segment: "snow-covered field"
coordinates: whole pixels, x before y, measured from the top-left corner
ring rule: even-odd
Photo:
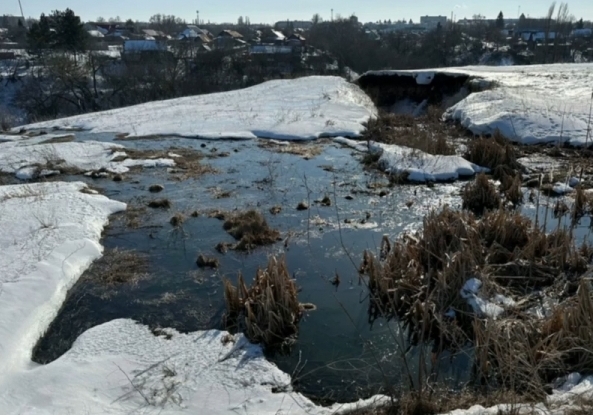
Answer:
[[[593,98],[593,64],[558,64],[554,65],[512,66],[499,67],[481,66],[414,71],[376,71],[368,74],[414,76],[418,84],[430,85],[436,73],[453,76],[466,75],[482,79],[481,85],[487,89],[472,94],[449,109],[445,114],[447,118],[456,120],[475,134],[490,134],[498,129],[504,136],[513,141],[526,144],[566,142],[576,146],[590,145],[593,140],[593,131],[589,130],[593,122],[590,118],[591,105]]]
[[[31,125],[26,128],[43,128],[82,129],[99,132],[127,133],[134,136],[157,135],[173,135],[214,139],[224,138],[249,139],[257,137],[296,140],[309,140],[324,136],[358,136],[364,129],[363,124],[376,110],[370,98],[356,86],[339,77],[308,77],[292,80],[270,81],[247,89],[154,102],[108,111],[88,114]]]

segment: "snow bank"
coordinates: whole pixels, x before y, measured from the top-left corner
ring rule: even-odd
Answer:
[[[92,171],[103,169],[113,173],[126,173],[132,166],[155,167],[171,167],[175,166],[174,160],[168,159],[134,160],[128,158],[115,162],[125,155],[124,147],[116,144],[91,141],[79,142],[69,142],[49,144],[43,144],[43,140],[47,140],[46,135],[35,139],[18,140],[0,143],[0,172],[15,174],[21,181],[59,173],[55,168],[72,168],[84,171]],[[43,168],[50,165],[52,168]]]
[[[477,405],[465,410],[458,409],[443,415],[498,415],[502,413],[512,413],[528,415],[564,415],[570,413],[583,413],[583,406],[578,404],[580,399],[590,399],[593,395],[593,376],[583,377],[579,374],[572,374],[566,377],[565,383],[553,391],[552,395],[548,396],[546,402],[535,404],[502,404],[487,408]]]
[[[408,174],[408,180],[415,182],[453,181],[463,177],[469,177],[473,176],[477,173],[488,170],[467,161],[459,156],[455,156],[431,155],[418,150],[402,146],[384,144],[373,142],[368,143],[347,139],[342,137],[334,138],[335,142],[346,145],[362,152],[370,151],[372,153],[380,154],[379,164],[384,171],[393,174]]]
[[[149,329],[130,320],[116,320],[89,330],[79,337],[69,352],[51,364],[18,374],[0,393],[0,404],[6,413],[33,413],[37,414],[76,413],[128,413],[136,411],[165,414],[185,413],[190,414],[331,414],[353,408],[356,404],[334,406],[330,408],[320,408],[299,394],[290,392],[290,377],[265,359],[260,347],[250,344],[240,335],[229,343],[227,333],[214,330],[180,335],[174,330],[166,330],[171,339],[153,335]],[[379,397],[359,405],[383,400]],[[272,387],[284,392],[272,393]]]
[[[472,78],[472,89],[482,90],[470,95],[449,109],[445,114],[446,118],[456,120],[475,134],[491,134],[498,129],[504,136],[513,141],[524,144],[534,144],[562,142],[577,146],[590,145],[593,141],[591,134],[587,137],[593,80],[593,64],[557,64],[553,65],[511,66],[502,67],[480,66],[414,71],[375,71],[362,76],[383,76],[392,75],[413,77],[418,85],[429,85],[436,78],[442,83],[443,76],[454,78],[464,75]]]
[[[83,129],[98,132],[128,133],[135,136],[154,135],[172,135],[213,139],[225,138],[248,139],[259,137],[287,140],[307,140],[325,136],[358,136],[364,129],[363,123],[377,111],[368,96],[358,87],[338,77],[322,77],[317,76],[290,80],[270,81],[247,89],[154,102],[108,111],[83,115],[30,125],[26,128],[42,128]]]
[[[0,187],[0,266],[2,270],[0,276],[0,373],[3,377],[14,369],[23,367],[29,361],[31,349],[55,316],[63,301],[67,291],[92,261],[101,255],[102,248],[99,244],[101,233],[109,215],[125,209],[126,205],[99,195],[90,195],[79,192],[87,186],[82,183],[37,183],[37,184]]]

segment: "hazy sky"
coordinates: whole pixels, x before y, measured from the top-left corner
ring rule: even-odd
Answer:
[[[494,19],[501,9],[506,17],[518,17],[519,8],[526,16],[539,17],[546,13],[551,1],[533,0],[514,1],[510,0],[487,1],[483,0],[413,0],[407,1],[397,0],[227,0],[189,1],[185,0],[21,0],[25,16],[37,17],[43,12],[48,13],[54,10],[62,10],[69,7],[85,20],[93,20],[100,16],[106,18],[119,16],[123,19],[146,20],[152,15],[158,13],[173,14],[189,21],[196,18],[196,10],[200,11],[200,20],[219,22],[235,22],[240,15],[249,16],[251,23],[261,22],[270,23],[280,20],[309,20],[314,13],[319,13],[323,19],[329,20],[332,7],[337,15],[348,16],[354,13],[363,22],[387,19],[396,20],[402,19],[418,21],[421,15],[443,15],[450,16],[453,12],[458,19],[480,13]],[[573,0],[568,2],[570,12],[577,18],[593,19],[593,0]],[[3,0],[0,9],[0,14],[20,15],[18,0]]]

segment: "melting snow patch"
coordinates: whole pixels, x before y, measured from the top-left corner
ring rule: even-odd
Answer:
[[[502,307],[484,299],[479,296],[479,292],[482,286],[482,282],[479,279],[473,278],[466,281],[466,282],[461,290],[460,294],[462,298],[466,299],[468,303],[477,315],[495,319],[505,311]]]
[[[408,147],[371,142],[367,143],[339,137],[333,140],[341,144],[346,145],[360,152],[369,152],[380,155],[379,164],[385,171],[391,174],[408,174],[407,179],[414,182],[420,182],[453,181],[463,177],[471,177],[480,172],[488,170],[472,163],[459,156],[433,155]]]
[[[122,161],[112,161],[126,156],[124,147],[116,144],[92,141],[78,142],[69,142],[50,144],[39,144],[39,140],[32,140],[8,142],[0,144],[0,171],[6,173],[12,173],[22,180],[28,180],[60,173],[56,168],[72,168],[82,171],[94,171],[102,169],[114,173],[126,173],[130,167],[138,166],[147,167],[173,167],[176,163],[171,159],[159,159],[137,160],[127,158]],[[55,168],[43,168],[50,165]]]
[[[563,183],[558,182],[554,184],[552,189],[555,194],[559,195],[563,195],[569,193],[574,192],[574,189],[568,185],[564,183]]]

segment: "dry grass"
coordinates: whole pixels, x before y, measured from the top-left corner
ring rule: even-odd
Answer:
[[[101,258],[95,261],[87,271],[83,274],[83,279],[89,280],[95,283],[99,283],[106,286],[111,287],[123,284],[136,285],[140,281],[148,276],[148,260],[147,256],[131,250],[121,250],[117,249],[107,249]]]
[[[484,371],[483,377],[491,383],[506,388],[520,385],[529,396],[535,396],[552,374],[563,374],[568,360],[562,353],[559,361],[551,348],[541,348],[548,337],[542,335],[543,331],[525,311],[535,305],[531,296],[534,289],[552,289],[563,284],[563,279],[576,280],[588,269],[589,254],[577,248],[569,231],[559,229],[549,235],[535,227],[529,219],[503,209],[487,212],[479,221],[472,213],[452,211],[447,208],[440,212],[432,212],[424,219],[423,230],[416,234],[406,234],[393,244],[386,240],[382,245],[382,261],[365,252],[361,271],[368,276],[368,284],[371,295],[369,314],[371,321],[380,317],[398,317],[408,333],[410,344],[417,345],[432,341],[436,350],[456,350],[469,342],[476,346],[475,360]],[[485,298],[498,292],[519,300],[513,309],[494,321],[483,321],[481,316],[475,314],[459,293],[467,280],[477,277],[483,282],[481,293]],[[561,337],[567,339],[572,338],[567,333],[576,332],[578,323],[587,328],[590,323],[583,322],[585,314],[593,322],[593,307],[581,299],[577,308],[568,308],[579,312],[575,320],[563,320],[568,327]],[[570,368],[576,371],[587,368],[593,371],[593,346],[585,348],[591,357],[577,356],[586,363],[582,365],[571,364]],[[593,345],[593,338],[587,334],[571,349],[576,350],[588,341]],[[517,349],[513,362],[498,361]],[[568,312],[566,308],[562,314],[566,316],[575,315],[576,311]],[[454,310],[456,318],[451,319],[445,315]],[[569,345],[559,345],[558,350],[569,350]],[[532,373],[535,362],[538,378]]]
[[[498,133],[490,138],[479,138],[468,141],[466,154],[464,156],[467,160],[480,166],[489,168],[492,172],[495,179],[502,181],[506,175],[514,176],[522,168],[517,161],[517,152],[511,143]]]
[[[224,280],[224,291],[227,310],[225,319],[228,326],[238,328],[244,331],[248,339],[255,343],[261,343],[268,348],[275,348],[287,346],[293,343],[298,333],[298,324],[302,316],[302,309],[297,297],[298,290],[295,281],[291,278],[284,258],[278,259],[271,257],[266,268],[258,270],[252,285],[248,288],[241,274],[238,279],[238,286],[236,287],[228,280]]]
[[[183,223],[185,221],[185,217],[181,212],[177,212],[170,220],[170,224],[174,227],[180,227]]]
[[[158,193],[164,190],[164,186],[159,184],[153,184],[155,185],[151,185],[148,190],[152,193]]]
[[[165,209],[169,209],[172,205],[172,204],[169,199],[164,198],[162,199],[157,199],[153,200],[148,203],[148,207],[157,209],[158,208]]]
[[[363,139],[388,144],[392,144],[409,147],[423,151],[430,154],[439,155],[451,155],[455,154],[455,148],[447,142],[445,130],[446,126],[435,117],[428,116],[417,119],[408,115],[399,115],[383,112],[376,118],[370,119],[366,125],[366,129],[363,135]]]
[[[255,210],[251,210],[243,212],[237,213],[226,219],[224,225],[224,229],[237,240],[239,241],[234,248],[237,250],[249,251],[259,246],[263,246],[273,244],[279,240],[280,234],[277,230],[270,228],[267,222],[261,213]]]
[[[323,150],[323,145],[318,142],[313,143],[309,142],[304,143],[290,142],[279,144],[274,143],[269,140],[263,140],[259,142],[259,147],[276,153],[297,155],[302,157],[307,160],[311,159],[321,154]]]
[[[59,136],[48,139],[39,143],[40,144],[49,144],[66,143],[71,142],[75,140],[75,135],[66,135],[62,136]]]
[[[171,159],[168,153],[174,153],[181,157],[172,158],[174,159],[176,166],[171,172],[177,180],[183,181],[192,178],[197,178],[207,174],[217,172],[214,168],[209,165],[200,163],[205,157],[203,153],[189,148],[182,148],[172,147],[166,150],[142,150],[127,148],[125,150],[129,157],[133,159],[155,159],[164,158]]]
[[[196,261],[196,265],[200,268],[215,268],[213,269],[219,268],[219,260],[213,257],[208,257],[202,254],[200,254],[197,259]]]
[[[470,211],[478,215],[481,215],[487,211],[497,209],[501,206],[502,200],[495,186],[490,181],[486,175],[482,173],[477,175],[476,179],[465,186],[462,193],[462,208]]]

